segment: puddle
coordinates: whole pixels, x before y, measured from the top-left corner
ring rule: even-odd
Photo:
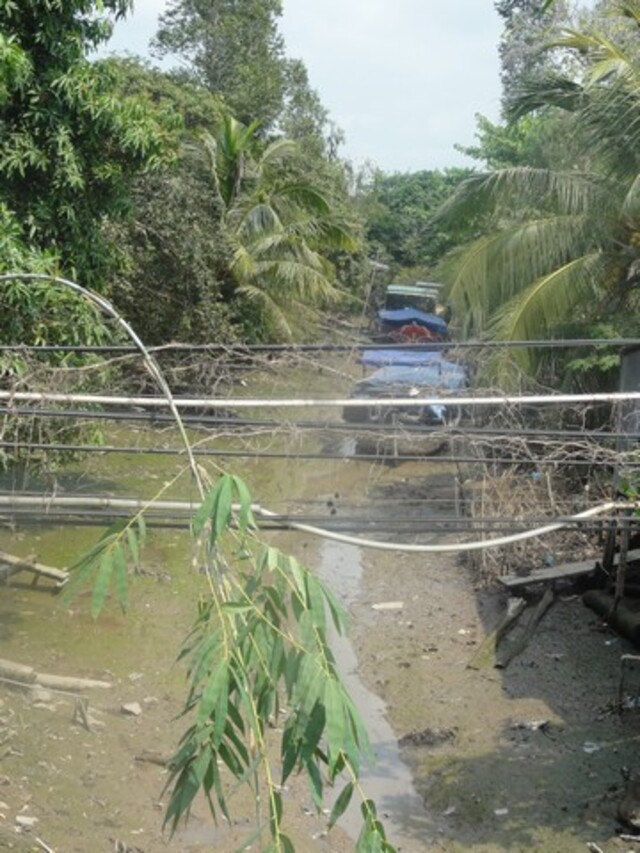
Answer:
[[[342,677],[349,692],[360,712],[368,732],[376,761],[374,766],[363,768],[361,782],[367,796],[375,801],[389,838],[397,847],[402,849],[406,828],[414,826],[425,808],[414,787],[411,771],[402,759],[396,737],[387,720],[385,703],[363,685],[358,673],[358,661],[349,637],[340,636],[333,630],[329,630],[328,637]],[[362,574],[361,553],[359,547],[324,539],[321,550],[318,574],[329,586],[347,610],[359,597]],[[359,802],[354,799],[338,824],[356,840],[362,825]]]

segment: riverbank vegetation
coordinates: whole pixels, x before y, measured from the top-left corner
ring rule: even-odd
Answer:
[[[248,343],[319,340],[326,314],[362,312],[374,262],[400,281],[443,277],[461,336],[508,340],[574,336],[590,339],[636,334],[640,267],[640,165],[636,142],[640,103],[639,4],[603,1],[574,22],[567,3],[496,2],[503,22],[504,123],[478,118],[478,145],[466,150],[485,170],[455,168],[389,175],[375,168],[358,171],[340,157],[341,134],[314,91],[302,62],[288,58],[278,28],[280,0],[220,3],[204,15],[189,0],[176,0],[161,20],[154,49],[180,59],[180,71],[161,71],[136,58],[95,60],[92,51],[108,40],[112,19],[128,14],[129,0],[0,3],[0,273],[40,273],[70,277],[107,298],[146,343]],[[346,809],[354,793],[362,798],[363,830],[359,850],[390,850],[373,804],[359,786],[359,764],[368,739],[340,680],[327,642],[326,605],[339,632],[344,620],[329,591],[293,559],[255,540],[251,500],[242,480],[225,474],[209,492],[201,488],[202,507],[193,525],[210,592],[186,648],[191,680],[185,710],[195,718],[170,766],[174,787],[166,819],[175,826],[202,789],[211,799],[213,812],[227,813],[219,761],[241,782],[263,773],[255,793],[267,793],[264,821],[276,851],[293,849],[282,829],[281,786],[294,769],[306,771],[317,807],[322,803],[324,772],[332,783],[345,769],[349,777],[334,805],[330,824]],[[84,345],[120,342],[119,331],[85,301],[42,280],[9,277],[0,288],[0,343],[6,345]],[[119,525],[76,568],[76,581],[93,577],[92,612],[98,616],[111,589],[125,606],[128,563],[136,564],[139,545],[133,525]],[[607,387],[613,362],[610,350],[538,357],[524,347],[514,356],[520,382]],[[282,780],[272,779],[267,736],[284,694],[290,707],[281,742]],[[9,349],[0,359],[0,378],[5,388],[33,387],[26,357]],[[107,368],[88,374],[86,358],[58,350],[46,355],[53,368],[81,367],[84,388],[95,373],[104,385]],[[19,436],[19,419],[9,410],[0,431],[5,444]],[[514,365],[486,360],[505,388]],[[52,427],[37,434],[44,446]]]
[[[632,136],[638,102],[637,10],[633,4],[607,0],[576,16],[567,2],[554,2],[545,10],[525,0],[495,4],[505,26],[501,46],[504,120],[496,124],[479,115],[477,144],[462,150],[481,166],[388,175],[372,165],[357,170],[340,156],[341,135],[311,84],[303,62],[288,57],[278,27],[280,3],[248,0],[203,16],[188,2],[175,2],[161,19],[154,45],[155,55],[177,59],[179,70],[163,71],[136,57],[95,60],[95,48],[108,42],[112,21],[130,11],[128,0],[110,0],[100,6],[87,0],[46,7],[34,2],[3,4],[0,109],[3,140],[0,156],[0,268],[4,271],[46,271],[66,275],[109,297],[148,343],[312,340],[320,336],[322,314],[354,310],[367,292],[371,260],[387,265],[390,280],[444,279],[461,334],[509,339],[564,334],[598,336],[629,332],[635,315],[636,155]],[[36,320],[37,289],[5,285],[13,319],[0,328],[3,343],[55,343],[56,325]],[[86,344],[105,340],[99,318],[80,305],[78,328]]]

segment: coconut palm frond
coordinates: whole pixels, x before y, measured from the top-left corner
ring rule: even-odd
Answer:
[[[356,252],[360,243],[354,233],[353,229],[343,222],[341,222],[324,219],[319,221],[318,226],[318,233],[323,243],[335,250],[350,252]]]
[[[621,208],[621,213],[624,219],[630,224],[636,224],[640,223],[640,173],[634,178],[629,187],[627,192],[624,197]]]
[[[279,139],[269,144],[261,154],[258,162],[261,170],[272,164],[285,161],[295,155],[299,151],[299,146],[295,141],[287,139]]]
[[[543,207],[565,213],[582,214],[597,208],[601,209],[606,202],[606,182],[602,177],[577,171],[555,172],[551,170],[527,167],[519,167],[499,170],[464,181],[439,211],[434,221],[453,226],[457,219],[467,222],[489,214],[504,216],[509,213],[520,218],[523,210],[539,211]]]
[[[342,301],[345,295],[327,275],[327,270],[312,268],[308,264],[292,259],[274,265],[269,269],[267,264],[264,269],[270,273],[270,277],[274,284],[274,290],[286,293],[288,298],[293,298],[309,304],[336,303]]]
[[[629,18],[634,21],[636,25],[640,27],[640,2],[637,0],[626,0],[626,2],[619,2],[615,4],[612,9],[612,14],[616,13],[624,17]]]
[[[564,30],[565,35],[558,39],[554,40],[551,46],[558,47],[570,48],[590,57],[593,66],[602,61],[618,57],[622,59],[625,55],[621,48],[613,42],[604,34],[597,32],[581,32],[568,28]]]
[[[263,315],[282,337],[287,340],[293,340],[293,332],[287,316],[282,306],[272,296],[269,291],[262,286],[246,282],[238,287],[238,293],[250,302],[260,304]]]
[[[454,308],[457,317],[461,318],[466,334],[485,332],[490,317],[503,305],[528,288],[532,281],[550,272],[574,254],[577,246],[585,248],[593,243],[592,219],[585,216],[552,216],[513,224],[491,235],[486,235],[448,258],[439,270],[440,277],[449,284],[446,296]]]
[[[251,240],[257,235],[265,233],[271,233],[283,230],[283,224],[275,207],[269,203],[257,203],[249,205],[244,211],[240,206],[231,212],[229,218],[230,222],[235,222],[235,233]]]
[[[602,271],[603,255],[599,252],[594,252],[573,259],[532,283],[526,290],[517,296],[496,313],[490,332],[499,340],[533,340],[548,338],[558,322],[558,318],[571,316],[577,308],[583,309],[585,305],[594,304],[594,298],[602,294],[598,273]]]
[[[541,109],[553,107],[574,113],[581,105],[584,97],[584,88],[579,84],[563,76],[550,74],[540,79],[522,81],[514,98],[507,111],[507,118],[511,121],[515,121]]]
[[[331,212],[331,206],[326,196],[318,189],[308,184],[297,183],[289,183],[279,186],[277,192],[279,197],[289,199],[302,209],[320,216],[327,215]]]

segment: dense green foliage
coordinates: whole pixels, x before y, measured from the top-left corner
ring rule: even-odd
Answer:
[[[119,16],[125,13],[129,5],[125,0],[108,0],[101,5],[85,0],[50,2],[46,0],[3,0],[0,7],[0,198],[20,225],[23,241],[31,247],[55,253],[64,269],[96,288],[104,287],[110,265],[110,248],[102,233],[103,218],[123,215],[127,211],[129,182],[134,174],[160,161],[166,150],[165,130],[138,101],[116,99],[110,77],[86,59],[86,52],[108,37],[111,26],[106,18],[98,14],[99,8]]]
[[[454,245],[450,230],[434,225],[433,215],[461,182],[471,174],[470,170],[452,168],[444,171],[423,171],[415,173],[387,175],[378,171],[374,173],[370,182],[364,189],[361,202],[366,222],[366,234],[372,255],[379,260],[392,265],[396,278],[403,278],[397,272],[404,269],[410,277],[424,277],[430,275],[437,261]]]
[[[305,66],[301,61],[286,56],[282,37],[278,30],[278,20],[282,13],[282,0],[177,0],[172,0],[161,20],[155,43],[158,54],[179,56],[183,64],[182,76],[196,82],[223,99],[227,110],[241,123],[248,126],[257,121],[261,134],[266,138],[281,134],[311,146],[316,155],[334,154],[341,135],[332,124],[316,92],[311,88]]]
[[[557,42],[559,48],[579,53],[585,68],[578,77],[546,77],[523,87],[511,110],[516,117],[534,112],[564,110],[571,115],[581,147],[577,168],[537,168],[518,166],[476,176],[464,184],[442,213],[445,220],[464,221],[469,216],[483,221],[483,235],[449,259],[444,272],[451,284],[450,295],[468,334],[482,333],[505,339],[533,339],[563,335],[568,324],[588,335],[591,324],[606,318],[623,333],[637,316],[638,236],[639,226],[637,193],[640,162],[636,137],[640,110],[640,67],[638,60],[593,28],[584,35],[571,30]],[[628,4],[617,4],[620,11],[640,25],[640,11]]]
[[[245,125],[257,119],[266,130],[274,126],[282,110],[286,85],[286,66],[283,41],[277,29],[277,18],[282,12],[282,0],[206,0],[173,0],[161,18],[160,27],[156,37],[156,48],[160,54],[177,54],[188,62],[188,75],[209,90],[223,96],[228,109]]]

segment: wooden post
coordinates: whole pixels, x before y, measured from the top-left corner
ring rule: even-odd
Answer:
[[[628,512],[622,515],[620,525],[620,546],[618,562],[618,568],[616,576],[614,601],[612,610],[615,612],[619,602],[624,596],[624,589],[625,585],[628,561],[627,560],[630,535],[630,524]]]

